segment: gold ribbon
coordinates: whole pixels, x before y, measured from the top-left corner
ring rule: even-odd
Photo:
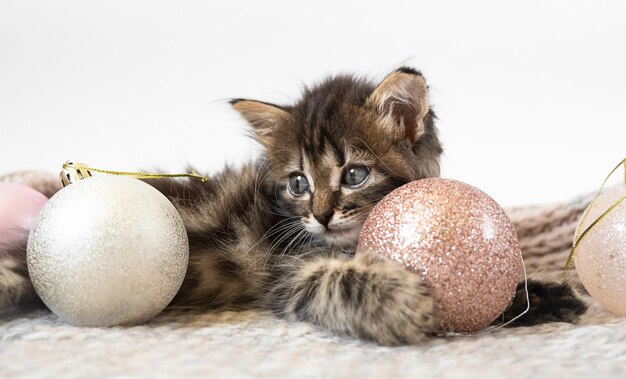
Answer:
[[[119,171],[107,170],[90,167],[84,164],[68,161],[63,164],[63,170],[61,174],[62,179],[68,179],[64,181],[64,185],[72,182],[72,179],[80,179],[91,176],[91,172],[97,172],[111,175],[130,176],[140,179],[159,179],[166,178],[187,177],[202,180],[200,181],[205,182],[209,179],[194,172],[190,173],[171,174],[159,173],[141,172]],[[77,173],[79,174],[69,177],[63,174],[68,172]]]
[[[570,252],[565,266],[565,270],[564,274],[567,275],[572,263],[576,249],[582,240],[594,226],[607,216],[611,212],[621,203],[626,199],[626,194],[623,195],[616,201],[596,219],[586,228],[581,233],[582,226],[587,217],[590,210],[593,206],[600,195],[606,183],[613,174],[620,166],[624,165],[625,171],[625,183],[626,181],[626,158],[617,164],[605,179],[590,204],[585,211],[577,228],[576,231],[573,245]]]

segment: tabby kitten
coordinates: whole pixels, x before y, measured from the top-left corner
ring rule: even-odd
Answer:
[[[265,150],[260,160],[237,170],[228,168],[205,183],[191,180],[149,181],[175,204],[185,222],[190,244],[190,264],[185,280],[172,305],[208,309],[241,309],[255,307],[270,310],[284,319],[307,321],[338,333],[390,345],[416,343],[437,332],[437,321],[433,314],[433,301],[428,288],[417,276],[399,268],[396,264],[362,251],[355,254],[359,232],[368,213],[379,200],[394,189],[412,180],[439,175],[439,160],[442,150],[435,126],[435,116],[429,105],[427,85],[421,73],[403,66],[389,75],[378,85],[350,76],[337,76],[305,91],[301,99],[290,107],[243,99],[232,100],[231,104],[251,126],[252,134]],[[546,320],[574,321],[586,308],[566,284],[536,281],[532,283],[544,297],[533,296],[533,308],[543,310],[519,321],[524,324]],[[35,295],[27,277],[22,246],[0,261],[0,304],[6,306],[19,303]],[[525,296],[516,296],[517,300],[525,302]],[[513,304],[513,309],[521,308],[524,304]]]

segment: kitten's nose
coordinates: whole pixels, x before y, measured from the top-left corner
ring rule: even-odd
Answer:
[[[317,221],[324,226],[327,227],[334,214],[334,210],[328,210],[320,214],[314,213],[314,216]]]

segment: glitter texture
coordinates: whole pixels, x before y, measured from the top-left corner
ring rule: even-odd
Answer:
[[[574,262],[579,278],[592,297],[609,310],[619,316],[626,316],[626,201],[620,204],[604,218],[593,227],[579,243],[574,256]],[[607,189],[602,193],[588,211],[585,221],[580,230],[584,230],[617,200],[626,193],[626,183],[621,183]]]
[[[140,323],[159,313],[172,299],[180,288],[187,269],[189,254],[188,240],[181,217],[169,200],[154,188],[136,179],[116,176],[94,176],[69,185],[50,199],[35,221],[28,240],[27,257],[29,273],[37,293],[51,310],[71,324],[82,326],[107,326]]]
[[[436,304],[436,314],[441,321],[442,331],[471,332],[480,330],[496,319],[511,302],[522,272],[519,243],[512,223],[501,207],[491,197],[474,187],[454,180],[430,178],[409,183],[392,192],[377,204],[366,221],[360,236],[358,250],[371,250],[400,263],[409,270],[418,274],[431,288]]]

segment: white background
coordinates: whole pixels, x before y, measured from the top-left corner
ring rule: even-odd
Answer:
[[[626,155],[626,3],[622,1],[411,1],[279,1],[0,1],[0,172],[31,168],[55,170],[69,157],[102,168],[123,170],[157,166],[179,172],[187,163],[216,172],[225,162],[241,163],[254,155],[255,144],[244,135],[245,124],[224,101],[231,97],[247,97],[283,103],[297,97],[303,84],[312,83],[330,73],[352,72],[378,79],[402,63],[421,69],[429,83],[446,151],[442,175],[468,182],[485,190],[504,205],[559,201],[596,188],[610,168]]]

